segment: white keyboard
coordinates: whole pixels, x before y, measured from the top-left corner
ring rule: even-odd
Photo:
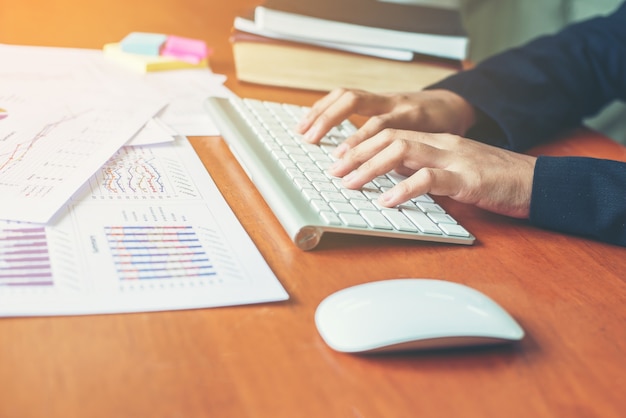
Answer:
[[[317,246],[325,232],[344,233],[472,245],[475,238],[428,195],[417,197],[395,208],[385,208],[377,204],[378,196],[400,179],[392,173],[376,178],[359,190],[350,190],[341,186],[341,179],[328,175],[327,169],[334,159],[331,155],[333,149],[356,129],[349,121],[345,121],[326,135],[319,145],[305,143],[293,128],[309,108],[289,104],[237,98],[229,99],[212,97],[205,100],[205,107],[223,137],[246,172],[295,244],[303,250],[310,250]]]

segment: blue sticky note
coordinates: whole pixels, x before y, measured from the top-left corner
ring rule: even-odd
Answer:
[[[167,39],[167,35],[163,34],[139,32],[132,32],[125,37],[120,43],[120,47],[124,52],[144,55],[159,56],[161,48]]]

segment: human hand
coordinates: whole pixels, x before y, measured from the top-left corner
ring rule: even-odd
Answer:
[[[370,117],[366,123],[346,141],[336,154],[338,156],[348,148],[353,147],[387,128],[401,129],[428,132],[447,132],[462,135],[474,124],[475,116],[473,107],[461,97],[449,91],[443,90],[428,90],[409,93],[389,94],[375,94],[360,90],[336,89],[315,103],[308,114],[301,120],[295,130],[304,135],[304,140],[311,143],[318,143],[331,128],[354,114]]]
[[[350,148],[328,169],[331,175],[343,177],[343,186],[357,190],[377,176],[393,170],[408,177],[381,195],[379,203],[386,207],[393,207],[421,194],[441,195],[497,213],[518,218],[527,218],[529,214],[534,169],[536,158],[495,147],[452,134],[436,134],[402,130],[385,129],[354,147]]]

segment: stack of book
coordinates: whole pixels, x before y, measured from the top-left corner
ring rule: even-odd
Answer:
[[[468,38],[463,30],[458,10],[440,6],[451,1],[442,1],[436,5],[408,4],[376,0],[268,0],[257,8],[248,16],[237,16],[234,21],[231,40],[238,79],[242,81],[276,86],[325,91],[338,87],[354,88],[377,92],[406,91],[420,89],[458,71],[466,57]]]

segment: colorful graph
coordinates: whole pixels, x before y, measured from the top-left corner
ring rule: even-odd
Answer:
[[[119,279],[123,281],[132,280],[169,279],[196,278],[213,276],[217,274],[214,266],[204,249],[197,234],[191,226],[113,226],[104,228]]]
[[[185,195],[191,197],[195,197],[196,193],[186,174],[184,167],[162,153],[160,149],[149,147],[122,147],[107,163],[90,182],[93,198],[122,199],[161,199]]]
[[[43,227],[19,227],[0,227],[0,286],[38,286],[53,285],[53,280],[45,230]]]
[[[0,174],[4,175],[11,170],[19,169],[22,162],[31,158],[30,156],[42,140],[66,121],[73,119],[73,117],[65,117],[51,123],[45,125],[31,137],[28,137],[26,141],[22,142],[16,142],[6,149],[0,156]],[[31,178],[50,177],[50,168],[54,167],[54,164],[48,164],[42,163],[42,166],[48,166],[46,175],[32,175]],[[2,117],[2,109],[0,109],[0,120]]]

